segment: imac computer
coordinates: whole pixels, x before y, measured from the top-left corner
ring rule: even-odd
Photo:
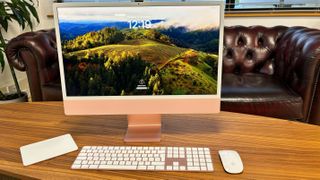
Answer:
[[[223,38],[223,2],[192,2],[158,3],[62,3],[54,5],[54,13],[58,51],[65,115],[128,115],[128,128],[124,140],[128,142],[151,142],[160,141],[161,131],[161,114],[219,113],[220,108],[221,69]]]

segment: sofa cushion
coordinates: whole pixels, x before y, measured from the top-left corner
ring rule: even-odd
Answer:
[[[283,85],[276,79],[271,76],[263,74],[253,73],[249,73],[238,75],[230,73],[224,73],[222,80],[222,88],[221,92],[222,100],[221,108],[225,111],[229,111],[253,114],[267,116],[290,119],[302,119],[303,117],[302,109],[303,105],[303,101],[301,97],[293,91],[287,87]]]

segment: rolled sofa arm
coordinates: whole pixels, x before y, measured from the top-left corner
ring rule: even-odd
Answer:
[[[22,71],[26,71],[28,78],[30,88],[33,101],[42,101],[42,90],[41,86],[60,78],[59,71],[57,52],[56,45],[56,41],[54,29],[49,30],[43,30],[34,32],[30,32],[24,33],[16,37],[9,41],[8,45],[5,50],[8,60],[11,65],[18,70]]]
[[[308,123],[320,124],[320,87],[319,83],[320,63],[320,30],[303,27],[290,27],[279,40],[275,52],[275,76],[281,80],[295,92],[301,96],[303,100],[303,110],[304,118]]]

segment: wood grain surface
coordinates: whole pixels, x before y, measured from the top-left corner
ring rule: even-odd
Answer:
[[[124,143],[123,139],[127,125],[126,116],[64,116],[62,102],[46,102],[42,103],[27,103],[0,105],[0,173],[24,179],[29,178],[34,179],[320,179],[320,126],[306,124],[271,118],[226,112],[212,115],[164,115],[162,122],[162,141],[158,143]],[[211,173],[187,172],[127,171],[83,170],[71,170],[70,167],[79,151],[73,152],[59,157],[26,167],[22,165],[19,148],[24,145],[61,135],[70,132],[80,149],[86,145],[101,145],[105,146],[112,145],[123,146],[128,145],[151,146],[181,146],[196,147],[201,146],[210,147],[215,170]],[[244,173],[237,175],[231,175],[224,172],[217,152],[222,149],[233,149],[239,152],[244,164]]]

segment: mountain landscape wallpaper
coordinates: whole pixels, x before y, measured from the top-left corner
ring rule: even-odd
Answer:
[[[64,8],[58,10],[60,36],[62,49],[67,96],[97,96],[152,95],[217,95],[218,56],[219,46],[219,11],[213,7],[206,7],[196,6],[194,7],[110,7],[80,8],[72,9]]]

